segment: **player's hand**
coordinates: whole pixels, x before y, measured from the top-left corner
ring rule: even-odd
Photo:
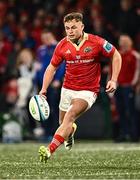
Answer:
[[[47,99],[46,92],[46,90],[41,89],[41,92],[40,90],[39,95],[45,97],[43,98]]]
[[[106,87],[106,91],[107,93],[111,93],[115,92],[115,91],[117,87],[117,82],[112,80],[110,80],[109,82],[108,80]]]

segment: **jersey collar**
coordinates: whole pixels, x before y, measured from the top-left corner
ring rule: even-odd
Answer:
[[[71,41],[70,40],[67,36],[67,41],[68,41],[77,49],[75,50],[79,50],[82,45],[83,45],[86,40],[88,40],[88,34],[84,32],[83,38],[79,45],[78,46],[74,43]]]

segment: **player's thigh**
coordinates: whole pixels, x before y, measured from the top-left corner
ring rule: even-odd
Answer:
[[[86,102],[85,100],[78,98],[74,99],[71,101],[71,104],[69,108],[64,117],[65,122],[66,121],[70,121],[74,122],[79,116],[87,110],[88,106],[87,100]]]
[[[62,124],[64,117],[66,113],[66,111],[59,110],[59,124]]]

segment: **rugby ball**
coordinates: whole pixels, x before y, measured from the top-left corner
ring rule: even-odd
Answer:
[[[39,95],[35,95],[33,96],[32,96],[29,102],[29,111],[31,115],[35,120],[39,121],[43,121],[47,120],[50,114],[50,109],[49,105],[47,101],[43,96]]]

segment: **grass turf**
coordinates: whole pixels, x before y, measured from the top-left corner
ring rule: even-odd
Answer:
[[[37,154],[40,144],[33,143],[11,144],[0,144],[0,179],[140,179],[140,144],[128,144],[130,143],[123,144],[119,144],[100,142],[100,143],[89,141],[91,142],[80,142],[76,142],[76,143],[72,151],[66,151],[63,146],[51,157],[47,164],[41,163],[38,160]]]

